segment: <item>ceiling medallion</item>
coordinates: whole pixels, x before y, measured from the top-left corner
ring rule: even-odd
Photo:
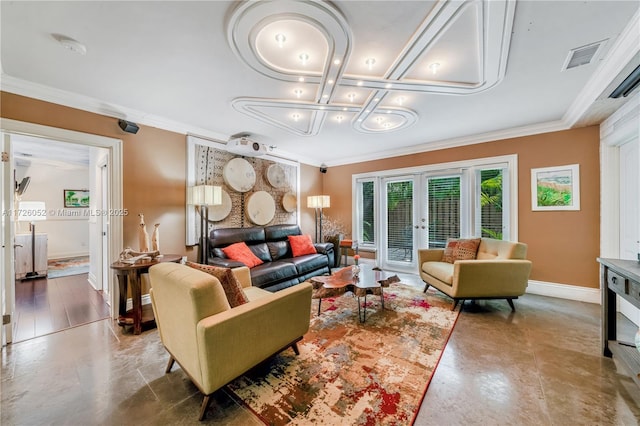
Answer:
[[[235,55],[258,73],[274,79],[305,86],[314,94],[309,101],[299,100],[302,89],[291,90],[297,97],[289,99],[242,97],[233,100],[232,105],[235,109],[264,122],[302,136],[313,136],[321,131],[328,114],[341,111],[344,119],[348,119],[355,130],[364,133],[376,133],[396,131],[409,127],[418,120],[418,114],[405,106],[409,94],[432,93],[459,95],[475,94],[493,87],[501,81],[505,73],[516,1],[477,0],[464,2],[438,1],[404,46],[398,52],[388,69],[378,69],[375,58],[366,58],[364,64],[370,75],[347,73],[346,68],[350,61],[353,37],[349,24],[339,10],[331,3],[319,1],[295,0],[275,0],[268,2],[246,1],[239,4],[229,16],[227,23],[227,38]],[[446,57],[428,58],[429,53],[438,49],[438,41],[462,29],[472,32],[462,49],[463,53],[475,55],[478,59],[474,75],[454,75]],[[282,120],[282,110],[306,111],[304,115],[297,112],[295,127],[290,120]],[[341,102],[344,91],[351,88],[364,92],[357,96],[352,91],[347,94],[348,102]],[[305,37],[308,46],[296,45],[295,38]],[[373,119],[382,113],[386,114],[384,121]]]

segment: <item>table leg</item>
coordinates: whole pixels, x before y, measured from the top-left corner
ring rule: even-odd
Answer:
[[[136,335],[141,334],[142,328],[141,324],[142,322],[142,314],[141,291],[141,285],[139,277],[137,271],[129,271],[129,281],[131,288],[133,307],[134,333]]]
[[[119,316],[126,316],[126,306],[127,294],[128,284],[127,286],[128,279],[126,274],[117,273],[117,277],[119,288],[119,310],[118,312]]]
[[[382,309],[386,308],[385,307],[384,302],[384,298],[383,287],[380,287],[381,293],[381,299]]]
[[[322,298],[319,298],[318,301],[318,310],[317,315],[319,315],[321,310],[321,304]]]

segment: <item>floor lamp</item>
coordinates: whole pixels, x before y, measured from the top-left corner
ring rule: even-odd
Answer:
[[[320,195],[316,196],[307,196],[307,208],[315,208],[315,235],[316,243],[322,243],[322,224],[323,208],[327,208],[330,207],[330,196],[326,195]]]
[[[36,278],[40,276],[36,270],[35,264],[36,254],[36,241],[35,236],[36,232],[35,221],[42,221],[46,220],[47,214],[45,202],[37,201],[21,201],[18,208],[19,210],[18,221],[27,221],[30,223],[31,239],[31,271],[26,273],[25,278]]]
[[[208,237],[207,233],[208,229],[208,206],[222,205],[222,189],[220,186],[206,185],[198,185],[190,187],[187,196],[187,204],[197,206],[199,206],[200,216],[200,228],[199,251],[198,262],[202,264],[207,264],[208,256]]]

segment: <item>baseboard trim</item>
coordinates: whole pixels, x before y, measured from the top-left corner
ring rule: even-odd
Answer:
[[[141,299],[142,305],[152,304],[151,303],[150,295],[146,294],[144,295],[142,295]],[[127,311],[133,309],[132,299],[130,298],[128,298],[126,304],[126,309]]]
[[[554,283],[530,280],[529,279],[526,293],[533,294],[579,301],[588,303],[601,304],[601,296],[600,289],[590,288]]]
[[[94,273],[89,272],[88,275],[88,280],[89,284],[93,287],[94,290],[98,290],[97,283],[97,278]]]

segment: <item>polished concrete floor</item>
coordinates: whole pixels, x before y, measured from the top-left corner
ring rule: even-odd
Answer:
[[[640,423],[640,390],[629,377],[617,371],[614,361],[599,355],[600,306],[533,295],[525,295],[516,301],[517,313],[512,313],[505,301],[479,302],[476,306],[465,305],[435,373],[416,420],[415,425],[486,425],[634,425]],[[148,330],[138,337],[124,331],[108,319],[8,346],[2,350],[1,412],[0,425],[31,425],[54,424],[81,425],[139,425],[198,424],[197,415],[202,398],[195,387],[177,367],[166,376],[164,370],[168,357],[159,342],[157,330]],[[215,393],[205,424],[246,425],[261,423],[223,390]],[[635,330],[628,322],[622,331],[631,338]],[[340,424],[325,418],[326,424]]]

